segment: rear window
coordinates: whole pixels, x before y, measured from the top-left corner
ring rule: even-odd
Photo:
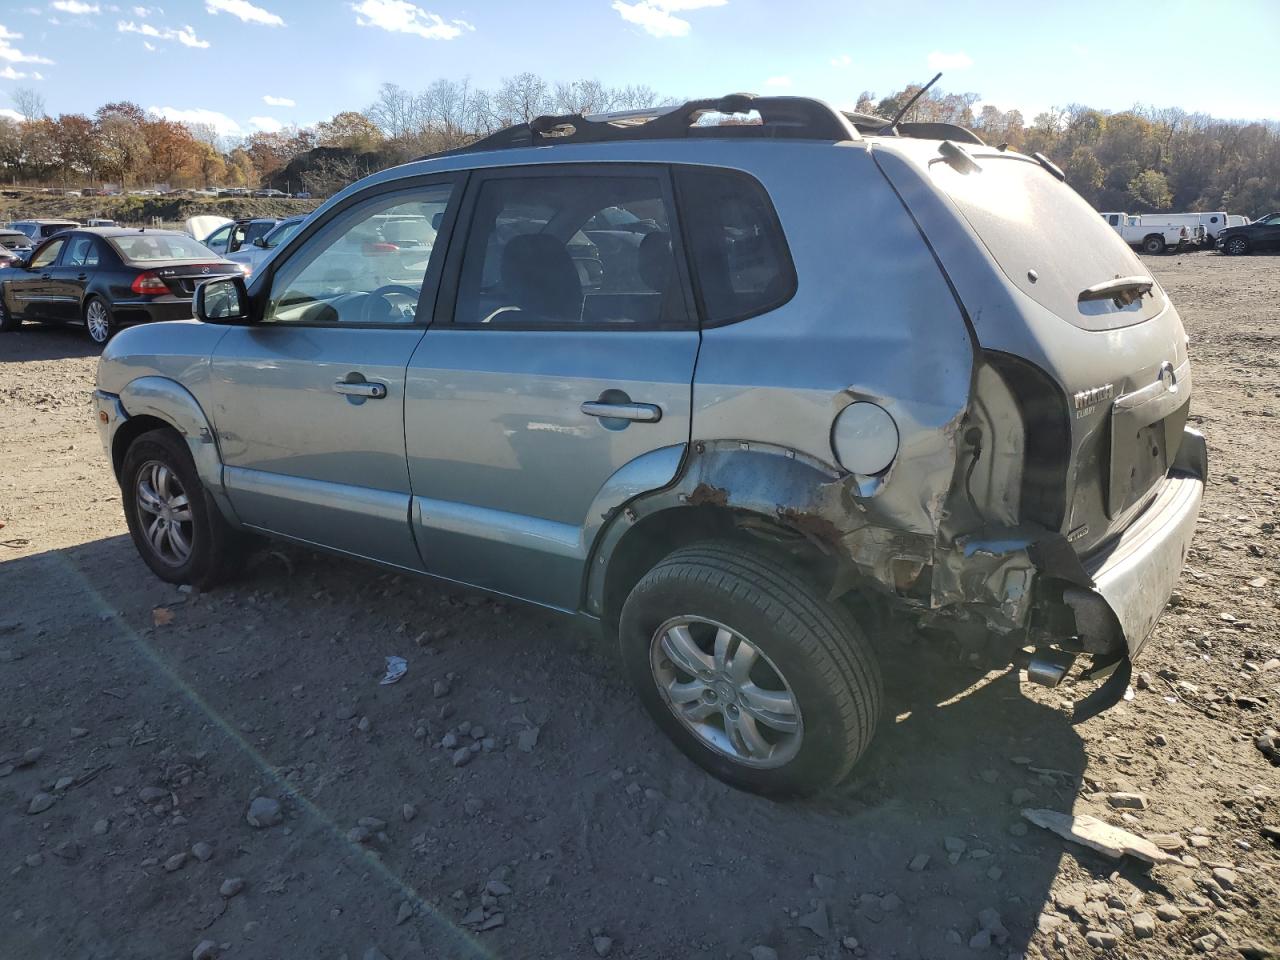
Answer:
[[[964,173],[941,159],[930,162],[930,172],[934,182],[952,198],[1008,279],[1024,293],[1060,317],[1080,327],[1093,330],[1109,329],[1148,320],[1164,308],[1164,298],[1158,286],[1140,300],[1120,308],[1111,300],[1079,300],[1080,293],[1091,286],[1120,277],[1151,275],[1127,244],[1082,197],[1035,162],[1015,156],[995,156],[979,153],[974,158],[981,169]]]
[[[217,255],[207,247],[191,238],[178,234],[141,234],[112,237],[108,240],[126,260],[133,262],[145,262],[175,260],[217,260]]]
[[[784,236],[773,207],[763,187],[754,178],[734,171],[688,167],[676,168],[681,204],[707,324],[720,324],[740,320],[774,309],[789,300],[796,291],[796,278]]]

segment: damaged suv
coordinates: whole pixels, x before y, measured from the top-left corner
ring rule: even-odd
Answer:
[[[1123,681],[1171,594],[1193,534],[1207,471],[1204,438],[1186,427],[1192,382],[1182,321],[1159,284],[1047,159],[988,146],[964,128],[842,113],[815,99],[733,96],[645,112],[539,118],[453,152],[371,175],[325,203],[252,278],[211,279],[196,294],[196,320],[128,329],[109,344],[99,364],[96,410],[137,550],[161,579],[205,585],[234,570],[246,537],[266,534],[560,609],[593,622],[614,643],[644,705],[686,754],[728,783],[770,794],[807,794],[841,780],[869,746],[881,711],[881,675],[870,636],[904,620],[1027,667],[1032,679],[1055,684],[1080,656],[1089,676]]]

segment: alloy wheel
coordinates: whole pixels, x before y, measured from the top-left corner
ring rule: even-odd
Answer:
[[[94,300],[89,305],[86,312],[86,324],[89,336],[95,343],[105,343],[109,337],[110,321],[107,309],[100,301]]]
[[[1230,240],[1227,245],[1227,249],[1229,253],[1237,255],[1244,255],[1248,250],[1248,243],[1244,239],[1236,237]]]
[[[135,497],[139,521],[148,544],[156,556],[167,565],[181,567],[191,558],[194,529],[194,520],[187,494],[175,472],[161,461],[151,460],[144,463],[136,474]]]
[[[650,662],[653,678],[673,715],[708,747],[736,762],[758,768],[778,767],[790,761],[799,751],[803,735],[803,724],[797,697],[779,669],[757,646],[728,626],[709,619],[688,615],[670,619],[658,627],[651,641]]]

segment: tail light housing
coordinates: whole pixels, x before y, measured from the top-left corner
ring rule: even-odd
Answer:
[[[146,296],[161,295],[169,293],[169,288],[155,271],[147,271],[136,275],[131,284],[131,290],[136,294]]]

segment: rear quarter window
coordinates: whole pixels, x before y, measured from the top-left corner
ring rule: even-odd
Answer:
[[[795,294],[797,282],[786,240],[772,203],[760,182],[740,172],[710,168],[677,167],[675,174],[689,249],[704,314],[704,323],[715,325],[741,320],[779,307]]]

